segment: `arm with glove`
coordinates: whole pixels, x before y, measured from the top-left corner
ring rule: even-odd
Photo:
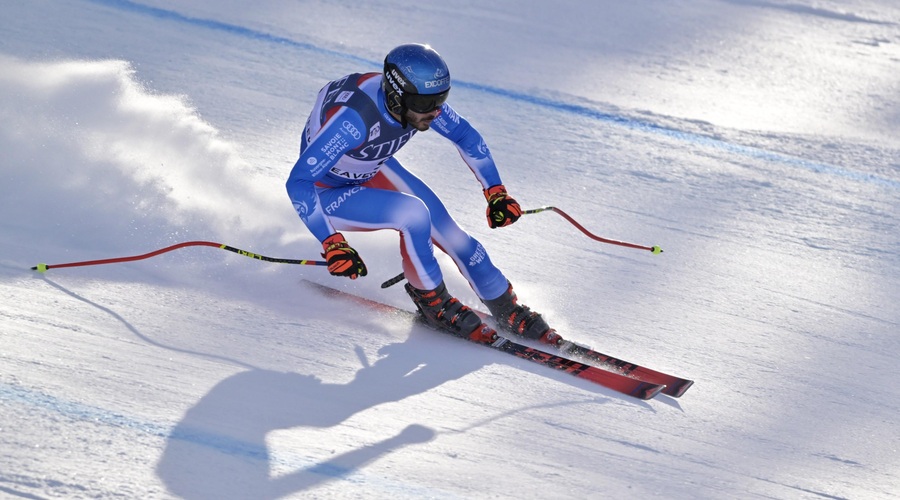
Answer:
[[[488,225],[492,228],[503,227],[514,223],[523,213],[517,201],[509,195],[500,178],[498,170],[488,147],[479,132],[465,119],[453,110],[449,105],[445,104],[446,111],[437,117],[432,124],[436,131],[454,142],[461,156],[484,187],[484,195],[488,203],[487,212]]]
[[[507,226],[517,221],[521,216],[523,212],[517,201],[508,194],[504,185],[499,184],[483,191],[488,204],[486,211],[487,220],[490,228],[495,228]]]
[[[336,231],[323,208],[316,190],[315,183],[326,175],[330,168],[344,152],[360,145],[363,139],[353,134],[351,130],[365,129],[365,125],[360,116],[355,110],[345,107],[341,107],[316,134],[308,146],[303,147],[286,183],[286,189],[298,214],[313,235],[322,242],[324,252],[322,256],[326,259],[329,271],[332,275],[349,277],[353,279],[367,274],[366,266],[356,251],[348,245],[342,234]],[[325,146],[333,142],[334,146]]]
[[[349,246],[341,233],[337,232],[330,236],[322,243],[324,252],[321,255],[326,259],[328,270],[332,275],[337,276],[349,277],[351,279],[367,275],[367,269],[363,261],[357,252],[353,248]]]

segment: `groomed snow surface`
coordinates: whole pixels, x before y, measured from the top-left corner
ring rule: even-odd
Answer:
[[[124,0],[5,1],[0,34],[0,498],[281,498],[821,498],[896,499],[900,490],[900,305],[900,7],[888,0],[509,1],[403,2]],[[697,380],[685,397],[639,401],[560,373],[424,329],[392,315],[319,294],[307,280],[412,311],[402,287],[378,287],[400,270],[396,232],[347,234],[370,268],[369,276],[355,281],[333,278],[323,268],[266,263],[213,248],[186,248],[137,262],[33,272],[30,266],[136,255],[184,241],[208,240],[275,257],[319,259],[320,247],[296,216],[283,190],[314,95],[327,81],[355,71],[376,71],[389,48],[411,41],[431,43],[447,59],[454,82],[451,101],[486,137],[508,188],[524,207],[559,206],[600,236],[664,247],[661,255],[594,242],[552,212],[527,216],[509,228],[488,230],[481,190],[451,145],[432,132],[418,135],[397,157],[440,193],[461,225],[481,240],[526,303],[543,314],[565,336],[625,359]],[[449,289],[469,305],[479,301],[447,259],[442,260]]]

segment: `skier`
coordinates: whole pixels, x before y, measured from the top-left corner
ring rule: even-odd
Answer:
[[[457,225],[433,190],[392,156],[416,134],[432,128],[455,144],[462,157],[482,185],[487,204],[487,222],[492,229],[514,223],[523,214],[518,202],[507,193],[492,157],[481,135],[446,102],[451,84],[449,69],[439,54],[428,45],[408,44],[396,47],[385,56],[383,73],[352,74],[331,82],[320,91],[301,138],[300,155],[285,184],[293,206],[313,235],[322,243],[330,274],[355,279],[368,273],[365,263],[339,231],[398,230],[403,269],[408,282],[404,287],[428,324],[478,342],[492,342],[497,333],[483,323],[477,314],[448,293],[441,270],[433,252],[433,243],[450,256],[503,329],[549,344],[557,344],[559,337],[540,315],[519,302],[509,281],[493,263],[482,245]]]

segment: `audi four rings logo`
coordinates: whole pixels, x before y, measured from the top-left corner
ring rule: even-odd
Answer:
[[[352,136],[353,138],[357,140],[361,138],[361,134],[359,130],[349,121],[345,120],[342,124],[342,129]]]

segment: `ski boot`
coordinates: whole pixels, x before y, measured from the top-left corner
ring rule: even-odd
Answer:
[[[498,298],[483,301],[497,321],[499,327],[529,339],[536,340],[543,344],[558,345],[562,338],[547,323],[538,313],[533,311],[528,307],[517,303],[517,297],[510,283],[505,293]]]
[[[429,326],[475,342],[490,343],[496,339],[496,331],[484,324],[479,316],[471,309],[449,294],[443,281],[436,289],[423,291],[415,288],[408,283],[404,287],[417,307],[422,318]]]

